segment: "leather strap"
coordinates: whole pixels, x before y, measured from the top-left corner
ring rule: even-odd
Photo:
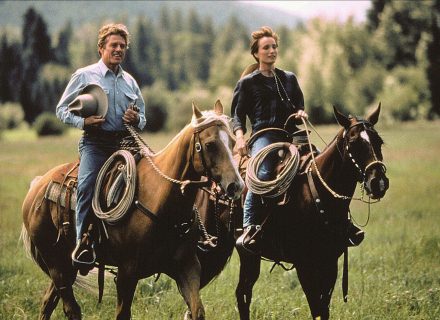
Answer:
[[[152,220],[153,222],[158,223],[160,222],[159,217],[154,214],[150,211],[143,205],[137,200],[134,203],[137,208],[144,214]]]
[[[60,195],[59,195],[56,203],[57,207],[57,213],[59,222],[57,242],[60,238],[62,231],[67,238],[70,228],[70,200],[71,192],[76,182],[75,178],[70,179],[66,186],[66,190],[65,207],[63,211],[61,208],[61,198],[62,190],[71,173],[79,166],[79,162],[76,162],[74,166],[66,173],[60,185]]]
[[[348,300],[348,247],[346,247],[344,251],[343,271],[342,281],[342,285],[343,297],[344,302],[347,302]]]
[[[307,173],[309,187],[319,216],[322,217],[325,225],[328,225],[329,223],[327,216],[324,209],[315,184],[313,178],[311,169],[309,169]]]

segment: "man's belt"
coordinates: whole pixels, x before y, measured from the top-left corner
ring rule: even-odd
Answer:
[[[100,129],[89,129],[84,131],[84,136],[90,138],[95,139],[99,139],[108,141],[115,140],[120,140],[130,135],[131,134],[127,131],[108,131]]]

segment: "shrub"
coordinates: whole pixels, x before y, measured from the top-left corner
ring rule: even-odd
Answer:
[[[44,112],[38,116],[33,125],[34,129],[35,129],[38,136],[59,135],[63,135],[67,127],[51,112]]]
[[[150,104],[146,106],[147,123],[145,129],[145,130],[151,132],[157,132],[163,129],[165,125],[168,115],[166,111],[162,105],[150,105]]]
[[[16,103],[6,103],[4,104],[0,104],[0,121],[2,129],[14,129],[18,127],[23,121],[24,117],[24,113],[20,105]]]
[[[168,110],[170,110],[174,104],[174,98],[172,97],[172,93],[168,90],[166,88],[162,82],[158,81],[153,86],[147,87],[142,88],[142,94],[144,98],[146,106],[146,116],[147,122],[146,126],[144,130],[151,132],[156,132],[164,129],[166,125],[168,118]]]

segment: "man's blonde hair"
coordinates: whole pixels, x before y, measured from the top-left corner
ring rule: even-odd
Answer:
[[[105,46],[107,39],[108,36],[113,35],[119,35],[123,37],[126,43],[127,49],[128,49],[130,41],[130,35],[126,26],[122,24],[118,24],[112,23],[113,24],[108,24],[103,26],[99,31],[98,36],[98,41],[97,45],[98,47],[98,51]]]

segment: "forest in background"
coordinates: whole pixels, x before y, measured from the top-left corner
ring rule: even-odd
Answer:
[[[317,18],[291,26],[277,26],[275,30],[280,36],[280,47],[277,67],[296,72],[305,95],[305,105],[314,123],[333,123],[332,109],[333,105],[348,113],[362,115],[372,106],[382,102],[384,120],[389,122],[437,118],[440,114],[440,14],[440,0],[418,1],[373,0],[365,24],[349,19],[344,22]],[[213,23],[212,16],[199,14],[195,9],[170,8],[163,5],[156,20],[142,15],[135,17],[122,16],[116,21],[128,24],[132,39],[123,68],[135,77],[141,87],[147,105],[148,131],[180,130],[189,118],[193,100],[204,109],[210,108],[218,97],[229,112],[233,89],[243,69],[254,61],[249,52],[250,27],[242,20],[240,12],[221,23]],[[29,7],[23,17],[21,35],[16,35],[5,27],[0,30],[0,129],[13,129],[22,123],[33,124],[39,116],[54,114],[56,104],[75,69],[96,62],[99,58],[96,47],[98,30],[102,24],[111,21],[85,22],[78,27],[68,20],[59,30],[49,33],[47,23],[36,9]]]

